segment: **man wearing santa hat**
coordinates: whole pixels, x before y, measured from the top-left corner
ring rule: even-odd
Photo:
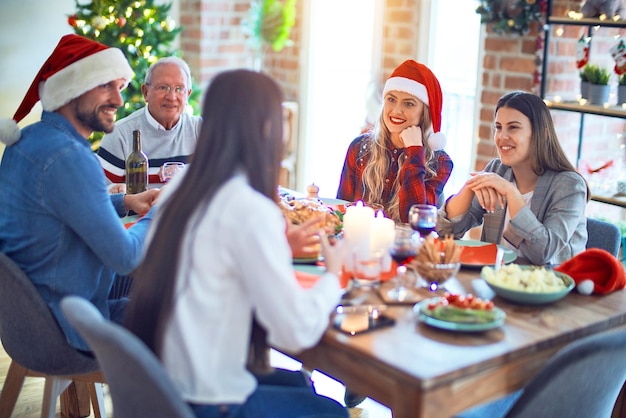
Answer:
[[[36,76],[12,120],[0,118],[0,140],[7,145],[0,166],[0,194],[3,203],[0,207],[0,250],[17,263],[32,281],[52,311],[64,332],[69,344],[81,350],[89,350],[88,346],[64,319],[60,309],[60,300],[67,295],[78,295],[90,300],[106,318],[120,322],[127,299],[109,300],[109,293],[116,274],[129,274],[140,261],[144,238],[152,217],[151,207],[158,195],[158,190],[152,190],[136,195],[108,194],[102,169],[86,138],[94,131],[112,132],[116,111],[123,104],[120,92],[132,78],[133,72],[121,51],[74,34],[63,37]],[[19,131],[17,125],[39,100],[43,104],[42,120]],[[128,210],[147,214],[127,231],[119,218]]]

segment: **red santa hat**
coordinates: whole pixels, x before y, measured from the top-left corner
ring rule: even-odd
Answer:
[[[134,74],[124,55],[120,49],[112,48],[95,41],[74,34],[70,34],[62,37],[58,44],[36,76],[12,119],[0,118],[0,141],[7,145],[11,145],[20,139],[20,131],[16,124],[27,116],[38,101],[42,103],[43,111],[54,111],[76,98],[99,85],[121,78],[129,82]]]
[[[442,94],[441,88],[437,78],[428,67],[413,60],[406,60],[394,70],[389,78],[386,82],[383,91],[383,98],[388,91],[400,91],[408,93],[416,97],[429,107],[432,126],[426,134],[429,147],[433,150],[443,149],[446,143],[446,138],[444,134],[440,132],[441,126]]]
[[[597,248],[590,248],[573,257],[554,269],[568,275],[573,278],[580,293],[587,294],[595,293],[598,294],[606,294],[618,290],[622,290],[626,285],[626,277],[624,267],[620,261],[615,258],[612,254],[605,250]]]

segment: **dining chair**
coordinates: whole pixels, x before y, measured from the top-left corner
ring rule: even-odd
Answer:
[[[65,336],[44,300],[28,277],[6,254],[0,252],[0,339],[5,350],[12,360],[0,394],[0,418],[10,418],[26,376],[45,378],[41,418],[55,417],[57,397],[74,381],[89,385],[90,398],[96,417],[105,416],[101,382],[104,383],[104,376],[99,370],[98,362],[90,355],[77,351],[66,342]],[[62,412],[70,407],[66,402],[76,401],[65,396],[61,396]],[[81,415],[88,416],[90,411],[81,411]],[[84,405],[79,402],[79,409]]]
[[[616,401],[626,379],[626,330],[615,332],[608,332],[597,334],[583,338],[570,344],[555,354],[538,373],[522,390],[490,403],[473,408],[456,415],[455,418],[500,417],[512,418],[523,417],[610,417]]]
[[[587,228],[588,238],[586,248],[600,248],[605,250],[617,257],[618,256],[621,243],[621,231],[615,224],[592,218],[587,218]]]
[[[194,418],[194,414],[172,383],[160,362],[150,349],[136,336],[121,326],[103,318],[100,312],[86,299],[76,296],[68,296],[61,301],[61,308],[68,321],[89,344],[101,365],[109,386],[113,405],[115,418],[147,417],[156,418]]]

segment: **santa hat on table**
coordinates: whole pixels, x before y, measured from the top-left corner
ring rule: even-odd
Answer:
[[[597,248],[590,248],[575,256],[554,269],[555,270],[566,274],[573,278],[580,293],[587,294],[595,293],[598,294],[607,294],[614,291],[623,289],[626,285],[626,276],[624,267],[620,261],[615,258],[612,254],[605,250]]]
[[[16,123],[26,117],[38,101],[42,102],[43,111],[54,111],[97,86],[122,77],[129,83],[134,74],[124,55],[120,49],[112,48],[92,40],[71,33],[62,37],[55,49],[43,65],[33,81],[23,100],[12,119],[0,118],[0,141],[7,145],[11,145],[18,141],[21,133]]]
[[[383,98],[388,91],[400,91],[408,93],[416,97],[429,107],[432,126],[426,134],[426,139],[431,150],[438,150],[443,149],[446,143],[446,138],[444,134],[440,132],[441,126],[442,94],[440,85],[436,77],[429,68],[424,65],[413,60],[407,60],[395,69],[385,84],[383,91]]]

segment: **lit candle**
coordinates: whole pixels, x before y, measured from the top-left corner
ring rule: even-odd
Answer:
[[[371,225],[371,231],[370,250],[374,253],[387,251],[393,241],[395,232],[395,224],[393,220],[385,217],[383,211],[379,210],[376,215],[376,216]]]
[[[343,227],[345,244],[347,248],[346,261],[346,266],[350,272],[351,266],[351,260],[354,253],[359,260],[364,260],[369,258],[370,246],[370,233],[371,225],[374,219],[374,210],[370,207],[365,207],[362,201],[358,201],[355,205],[348,207],[343,218]]]

